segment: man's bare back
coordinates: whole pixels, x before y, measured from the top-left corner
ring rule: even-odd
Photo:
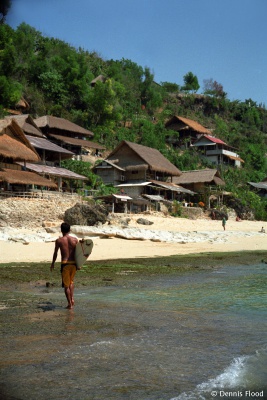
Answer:
[[[64,236],[56,240],[56,246],[60,249],[62,262],[70,261],[74,261],[75,259],[75,248],[78,241],[78,239],[67,234],[67,235]]]

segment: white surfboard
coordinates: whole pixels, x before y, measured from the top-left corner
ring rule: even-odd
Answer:
[[[81,269],[83,265],[86,261],[90,255],[92,251],[93,247],[93,242],[92,240],[88,238],[84,238],[78,242],[75,248],[75,260],[77,268],[77,269]]]

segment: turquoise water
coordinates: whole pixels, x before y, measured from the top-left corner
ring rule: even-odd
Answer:
[[[63,310],[63,293],[57,289],[47,294],[47,303],[52,304],[46,313],[52,317],[40,322],[29,315],[27,331],[22,329],[20,340],[6,339],[6,349],[16,361],[1,370],[1,380],[9,394],[20,400],[50,399],[99,400],[203,400],[227,398],[236,399],[267,399],[267,343],[266,339],[267,303],[267,265],[261,263],[257,265],[244,265],[213,270],[185,272],[172,275],[133,280],[124,287],[97,287],[76,291],[76,305],[74,311]]]

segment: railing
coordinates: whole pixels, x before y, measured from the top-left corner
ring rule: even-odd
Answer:
[[[0,198],[7,198],[11,197],[16,198],[16,197],[23,198],[28,198],[47,199],[52,199],[58,197],[62,197],[67,198],[74,197],[81,198],[81,196],[75,192],[76,193],[65,192],[61,192],[42,190],[35,190],[26,192],[6,191],[0,191]]]

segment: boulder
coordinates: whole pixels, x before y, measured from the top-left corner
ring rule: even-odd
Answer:
[[[151,225],[154,223],[144,218],[138,218],[136,222],[139,224],[146,225]]]
[[[128,226],[130,221],[131,221],[131,218],[117,215],[111,214],[109,214],[107,219],[108,223],[108,225],[112,225],[119,226],[119,225],[124,226]]]
[[[92,226],[97,225],[100,223],[102,224],[106,223],[108,214],[108,210],[104,206],[96,204],[92,204],[88,203],[89,204],[76,203],[72,208],[65,210],[64,221],[72,225]]]

